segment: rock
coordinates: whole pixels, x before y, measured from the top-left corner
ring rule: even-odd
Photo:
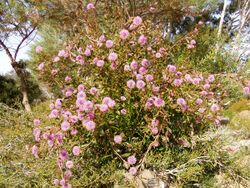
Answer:
[[[126,178],[133,182],[133,184],[135,184],[137,188],[163,188],[167,187],[163,181],[158,177],[156,175],[153,171],[147,170],[143,170],[141,173],[134,177],[128,174],[126,174]]]
[[[234,118],[232,120],[232,125],[237,128],[244,128],[250,131],[250,110],[245,110],[241,112],[234,116]]]
[[[220,120],[220,124],[223,125],[225,125],[229,123],[230,121],[230,119],[226,117],[222,117]]]

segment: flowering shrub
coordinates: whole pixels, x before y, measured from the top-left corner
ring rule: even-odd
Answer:
[[[46,150],[56,153],[58,170],[56,170],[58,177],[54,180],[54,184],[63,187],[71,187],[70,182],[72,176],[81,170],[81,166],[91,160],[94,166],[102,166],[109,160],[117,160],[117,168],[127,168],[129,174],[136,175],[144,163],[149,152],[154,149],[159,151],[163,148],[172,147],[188,148],[193,146],[192,137],[201,134],[211,125],[219,124],[220,114],[220,97],[216,92],[218,81],[214,75],[206,75],[199,72],[190,70],[182,66],[177,66],[173,63],[169,64],[167,58],[171,52],[171,47],[166,45],[156,34],[145,29],[147,23],[143,23],[141,17],[135,17],[128,28],[124,28],[109,36],[102,35],[97,39],[90,39],[86,45],[81,47],[71,44],[60,50],[53,61],[44,63],[38,67],[42,74],[52,74],[51,81],[59,84],[62,88],[63,97],[51,102],[50,107],[51,111],[48,115],[48,120],[40,122],[39,118],[34,120],[34,137],[36,142],[32,148],[33,155],[37,158],[44,156]],[[191,40],[190,45],[184,42],[179,44],[184,46],[191,45],[193,49],[197,43]],[[41,46],[37,52],[42,53]]]

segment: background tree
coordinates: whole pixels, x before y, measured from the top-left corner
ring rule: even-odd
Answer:
[[[23,63],[19,63],[17,59],[20,50],[25,44],[29,43],[36,30],[38,16],[35,11],[30,5],[29,1],[23,0],[5,0],[0,2],[0,49],[5,51],[9,58],[12,66],[16,73],[20,81],[20,86],[21,92],[23,97],[22,102],[24,106],[27,111],[31,111],[27,90],[27,78],[28,74]],[[11,42],[14,37],[19,41],[15,47]]]

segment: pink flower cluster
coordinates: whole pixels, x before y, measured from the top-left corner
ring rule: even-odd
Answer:
[[[208,124],[218,117],[220,109],[219,103],[214,92],[215,83],[216,79],[214,75],[205,76],[194,71],[190,72],[183,68],[175,65],[163,65],[162,60],[168,48],[151,45],[152,36],[140,33],[140,29],[136,29],[142,24],[142,19],[137,15],[128,29],[119,30],[118,38],[107,38],[103,35],[84,47],[60,50],[56,57],[51,72],[63,82],[62,89],[62,97],[50,102],[49,126],[42,128],[40,119],[35,119],[33,134],[36,143],[31,149],[33,155],[37,158],[39,157],[39,142],[47,142],[48,147],[57,151],[58,155],[57,164],[62,173],[62,179],[54,179],[54,184],[64,187],[70,187],[69,182],[72,176],[73,169],[78,165],[75,158],[85,154],[81,147],[92,142],[96,144],[108,144],[110,156],[114,156],[114,151],[119,152],[123,151],[134,152],[134,148],[129,143],[134,137],[133,131],[150,134],[149,139],[156,138],[162,134],[167,134],[166,129],[177,129],[184,130],[192,124],[197,126],[201,123]],[[123,161],[130,167],[128,172],[136,176],[140,159],[141,154],[133,154]],[[59,65],[66,62],[73,66],[72,72],[65,72]],[[170,118],[175,118],[176,126],[171,128],[172,122],[168,122]],[[95,9],[94,4],[90,3],[86,6],[88,10]],[[160,141],[156,141],[152,146],[156,147],[160,146]],[[189,45],[194,48],[196,43],[193,39]],[[41,70],[49,68],[46,63],[46,67],[40,66]],[[175,133],[170,133],[169,137],[176,137]],[[156,44],[159,39],[154,37]],[[248,84],[248,94],[250,84]],[[70,141],[74,137],[74,142]],[[185,118],[190,116],[194,118]],[[67,150],[63,148],[72,148]]]

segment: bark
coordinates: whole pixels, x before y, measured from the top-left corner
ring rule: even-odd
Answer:
[[[219,27],[217,35],[218,39],[221,35],[222,33],[223,24],[226,10],[227,6],[227,0],[224,0],[223,10],[222,11],[220,20]]]
[[[27,82],[26,77],[27,79],[27,73],[25,69],[21,67],[20,66],[16,61],[12,62],[11,64],[20,80],[21,90],[21,94],[22,92],[23,98],[22,103],[24,107],[27,112],[31,112],[31,107],[29,101],[27,86]]]
[[[227,0],[224,0],[223,10],[222,11],[220,20],[219,25],[219,27],[217,35],[218,41],[216,45],[215,52],[216,56],[214,57],[217,57],[218,52],[220,48],[220,40],[219,40],[221,36],[222,32],[224,19],[226,11],[227,5]]]

